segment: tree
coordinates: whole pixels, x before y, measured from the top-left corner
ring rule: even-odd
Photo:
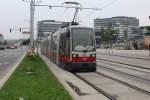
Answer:
[[[150,36],[150,27],[147,27],[147,31],[148,30],[146,34],[145,32],[145,36]]]
[[[108,43],[106,42],[111,42],[116,40],[118,35],[118,32],[115,30],[114,29],[112,25],[113,24],[109,24],[109,27],[108,25],[107,29],[102,28],[101,31],[101,37],[102,41]]]
[[[150,32],[149,30],[146,34],[145,32],[145,36],[150,36]]]
[[[108,44],[104,47],[106,48],[105,55],[107,53],[107,49],[108,49],[108,53],[112,52],[113,54],[112,47],[112,42],[117,40],[118,32],[119,31],[117,31],[113,28],[112,24],[109,24],[107,28],[106,29],[102,28],[101,31],[101,40],[105,43],[103,44]]]

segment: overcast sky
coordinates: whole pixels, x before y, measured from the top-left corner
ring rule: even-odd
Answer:
[[[150,14],[150,0],[41,0],[44,1],[40,4],[57,5],[61,5],[63,2],[68,1],[75,1],[81,3],[83,7],[87,7],[102,8],[102,10],[100,11],[84,10],[80,11],[79,16],[80,23],[84,25],[88,25],[93,27],[93,19],[98,17],[99,18],[105,18],[117,16],[122,16],[137,17],[140,21],[140,26],[143,26],[150,25],[150,21],[148,18],[148,17]],[[5,39],[12,39],[24,37],[17,31],[13,31],[10,33],[9,34],[9,29],[12,28],[29,27],[29,4],[24,2],[21,0],[1,0],[0,3],[0,33],[2,33],[4,35]],[[73,17],[74,11],[73,9],[57,8],[48,9],[48,7],[36,7],[35,16],[35,31],[36,29],[36,22],[40,20],[46,20],[46,19],[62,21],[71,21]]]

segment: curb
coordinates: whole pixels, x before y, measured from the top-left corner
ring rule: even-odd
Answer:
[[[8,72],[0,81],[0,90],[2,88],[5,83],[13,73],[19,65],[25,56],[26,55],[26,51],[19,60],[19,61],[16,62],[13,66]]]

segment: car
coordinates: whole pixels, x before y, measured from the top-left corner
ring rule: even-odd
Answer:
[[[8,44],[7,47],[7,49],[16,49],[18,47],[14,44]]]

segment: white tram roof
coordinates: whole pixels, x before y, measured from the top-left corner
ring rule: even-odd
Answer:
[[[73,25],[68,27],[73,28],[91,28],[94,29],[92,27],[81,25]]]
[[[85,28],[94,29],[92,27],[81,25],[71,25],[73,26],[68,26],[61,28],[59,28],[56,32],[52,34],[53,36],[56,35],[56,37],[59,33],[60,35],[60,30],[62,33],[62,31],[66,32],[68,28]]]

